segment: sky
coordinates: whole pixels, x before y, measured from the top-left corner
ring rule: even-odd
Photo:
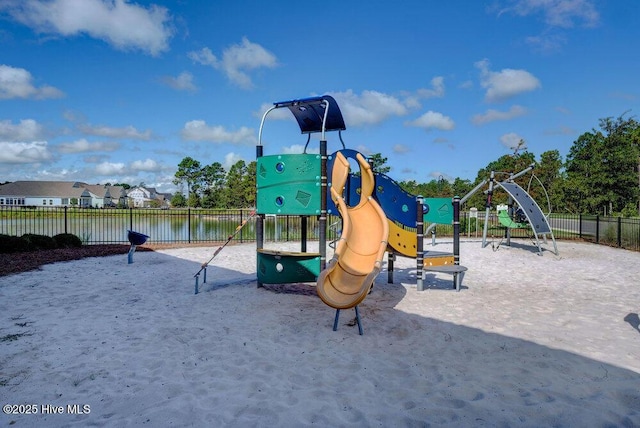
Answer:
[[[254,162],[262,115],[273,103],[327,94],[336,98],[348,128],[341,135],[347,148],[386,157],[394,180],[475,179],[479,169],[502,156],[513,153],[521,139],[538,160],[543,151],[558,150],[564,160],[577,137],[598,128],[601,118],[633,117],[640,112],[640,24],[640,3],[636,0],[409,0],[401,1],[327,0],[322,2],[225,0],[205,1],[169,0],[145,1],[113,0],[0,0],[0,182],[23,180],[82,181],[91,184],[121,183],[142,184],[162,192],[175,192],[174,175],[181,160],[188,156],[207,166],[217,161],[227,169],[237,161]],[[265,155],[302,152],[306,139],[286,108],[268,114],[261,137]],[[342,148],[337,132],[327,133],[329,153]],[[308,151],[318,151],[318,135],[313,135]]]

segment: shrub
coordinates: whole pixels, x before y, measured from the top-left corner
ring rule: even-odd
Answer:
[[[51,237],[43,235],[33,234],[25,234],[21,237],[28,242],[29,250],[51,249],[55,249],[57,246],[56,241]]]
[[[0,253],[12,253],[28,251],[29,247],[29,243],[21,237],[0,234]]]
[[[82,246],[82,242],[80,238],[73,234],[66,233],[62,233],[54,236],[53,238],[59,248],[77,248]]]

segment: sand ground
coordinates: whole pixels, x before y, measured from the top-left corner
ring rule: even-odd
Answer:
[[[335,311],[322,303],[310,284],[256,286],[255,244],[228,245],[210,264],[200,294],[194,295],[194,275],[216,248],[185,248],[136,253],[132,265],[124,255],[44,265],[44,269],[0,278],[0,403],[29,406],[9,409],[33,414],[0,414],[0,426],[276,426],[519,426],[640,427],[640,253],[579,242],[558,242],[559,256],[547,251],[540,257],[529,241],[518,241],[496,249],[472,239],[461,242],[461,263],[468,267],[460,292],[454,292],[450,275],[425,274],[425,291],[416,291],[415,259],[397,258],[393,284],[387,283],[386,262],[372,292],[360,306],[365,335],[359,336],[352,310],[343,311],[338,331],[331,331]],[[451,251],[452,242],[444,240],[427,250]],[[294,251],[299,244],[270,243],[268,247]]]

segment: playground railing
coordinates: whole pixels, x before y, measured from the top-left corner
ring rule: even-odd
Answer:
[[[251,213],[252,209],[219,209],[187,208],[165,209],[143,208],[102,209],[59,207],[0,206],[0,234],[19,236],[29,233],[51,236],[61,233],[73,233],[86,244],[128,244],[128,229],[150,236],[149,243],[176,244],[190,244],[224,242]],[[556,240],[583,240],[599,244],[640,251],[640,218],[631,218],[588,215],[550,214],[549,221]],[[300,216],[265,216],[265,241],[299,241],[302,236],[302,221]],[[462,211],[460,230],[464,237],[481,237],[484,225],[484,212],[478,212],[476,217],[471,217],[469,211]],[[234,242],[255,242],[255,223],[252,219],[234,238]],[[489,235],[499,239],[504,233],[496,214],[492,213],[489,218]],[[316,240],[319,236],[317,216],[310,216],[307,222],[307,240]],[[340,236],[339,217],[329,215],[328,224],[338,226],[329,228],[327,235],[328,243]],[[434,230],[438,237],[453,236],[453,227],[449,225],[437,225]],[[531,238],[531,230],[523,229],[511,229],[511,238]],[[426,240],[432,239],[427,233]]]

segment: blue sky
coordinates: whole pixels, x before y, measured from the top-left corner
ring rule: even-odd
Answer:
[[[339,102],[347,127],[342,136],[348,148],[387,156],[393,179],[426,182],[437,177],[474,179],[478,170],[506,153],[522,138],[536,156],[556,148],[564,158],[579,135],[598,127],[599,118],[637,115],[640,110],[640,56],[636,51],[640,33],[640,3],[636,0],[357,1],[329,0],[323,2],[222,0],[218,1],[36,0],[0,0],[0,182],[20,180],[80,180],[91,184],[111,182],[144,183],[161,191],[175,191],[172,180],[179,162],[188,155],[204,165],[219,162],[227,168],[237,160],[254,161],[261,115],[273,102],[330,94]],[[290,113],[269,115],[263,134],[264,154],[299,153],[306,141]],[[337,132],[328,134],[329,152],[340,148]]]

